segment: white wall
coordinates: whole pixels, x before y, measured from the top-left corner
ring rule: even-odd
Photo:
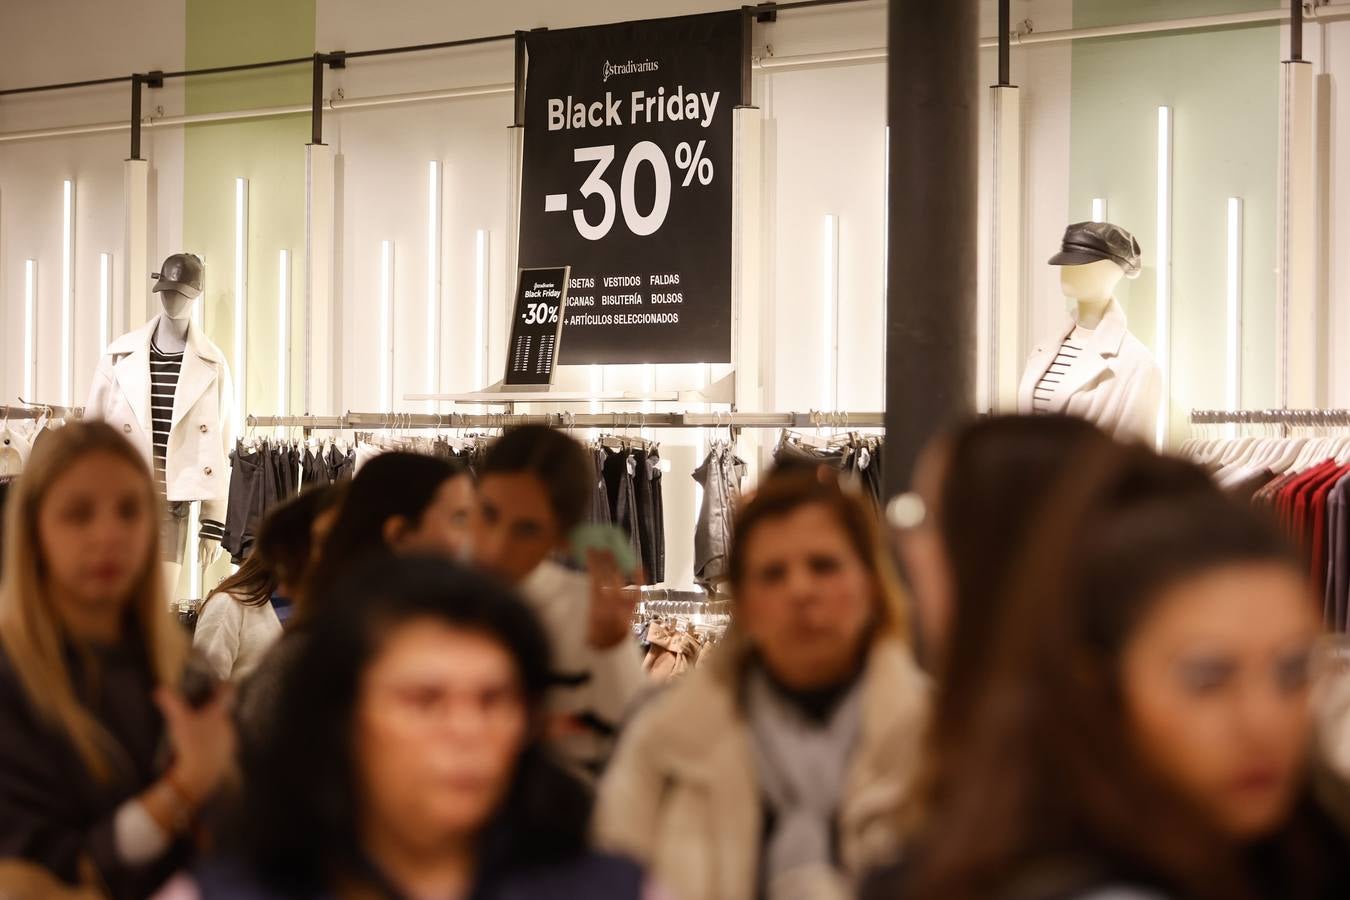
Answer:
[[[33,399],[60,403],[62,346],[61,274],[63,180],[74,181],[74,360],[73,403],[83,404],[98,357],[99,253],[112,253],[114,303],[123,309],[126,266],[123,231],[122,162],[129,152],[129,130],[101,134],[0,144],[0,402],[13,402],[22,391],[24,359],[24,259],[35,259],[38,267],[37,384]],[[124,5],[61,0],[6,5],[0,36],[0,86],[13,87],[90,79],[155,68],[170,71],[183,68],[184,7],[175,0],[138,0],[136,16],[128,15]],[[130,86],[123,84],[0,99],[0,133],[67,125],[125,121],[129,116]],[[145,131],[142,155],[152,162],[151,256],[180,243],[182,215],[182,137],[179,128]],[[182,82],[171,82],[164,89],[146,93],[146,112],[163,105],[168,115],[181,112]]]

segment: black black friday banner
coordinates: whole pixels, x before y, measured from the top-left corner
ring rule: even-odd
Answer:
[[[743,14],[735,11],[529,34],[519,253],[521,267],[571,265],[571,276],[559,360],[560,364],[731,362],[733,112],[740,90]]]

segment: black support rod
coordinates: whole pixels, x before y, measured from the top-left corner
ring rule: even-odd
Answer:
[[[753,45],[754,25],[756,17],[763,12],[762,8],[747,6],[742,8],[741,27],[741,77],[739,106],[744,107],[753,106]]]
[[[130,160],[141,160],[142,92],[142,76],[134,73],[131,77],[132,90],[131,95],[130,135]]]
[[[310,62],[311,56],[265,61],[260,62],[163,73],[161,77],[168,79],[233,73],[287,66],[296,66]]]
[[[16,95],[49,91],[81,88],[95,86],[123,83],[130,81],[132,76],[117,76],[105,78],[81,81],[0,90],[0,96]]]
[[[999,0],[998,69],[998,85],[1011,86],[1010,69],[1011,20],[1011,0]]]
[[[527,66],[527,51],[525,33],[518,30],[515,34],[514,57],[514,74],[513,78],[514,92],[514,127],[523,127],[525,123],[525,109]]]
[[[512,40],[516,36],[512,33],[414,45],[366,50],[346,53],[344,57],[351,59],[462,47]],[[252,63],[163,73],[161,77],[167,79],[238,72],[309,63],[312,57],[297,57]],[[70,89],[127,82],[134,76],[114,76],[107,78],[6,89],[0,89],[0,96]],[[797,0],[797,2],[769,3],[754,7],[755,13],[783,12],[818,7],[838,6],[871,1],[867,0]]]
[[[515,33],[504,34],[431,43],[351,52],[346,54],[347,59],[351,59],[416,52],[446,49],[490,43],[509,41],[515,39]]]
[[[887,77],[888,187],[885,489],[889,497],[908,489],[919,453],[935,433],[972,414],[977,261],[978,43],[978,0],[889,0]]]
[[[323,119],[324,75],[325,57],[319,53],[315,53],[312,58],[313,71],[312,76],[311,133],[311,145],[323,145]]]
[[[1290,0],[1290,53],[1289,60],[1294,61],[1303,61],[1303,0]]]

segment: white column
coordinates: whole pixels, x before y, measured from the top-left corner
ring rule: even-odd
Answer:
[[[763,112],[755,106],[734,109],[733,179],[732,358],[735,374],[735,400],[737,410],[749,412],[763,409],[762,283],[763,151]],[[763,447],[748,455],[752,478],[756,475]]]
[[[983,299],[978,329],[980,375],[977,386],[977,409],[1008,413],[1016,410],[1021,369],[1025,359],[1022,294],[1023,274],[1022,233],[1023,203],[1020,88],[1013,86],[992,86],[991,91],[992,134],[993,146],[991,269],[988,297]]]
[[[1317,207],[1313,103],[1314,77],[1312,64],[1305,61],[1285,61],[1281,68],[1281,107],[1279,169],[1277,196],[1277,372],[1278,398],[1281,406],[1301,408],[1322,406],[1321,373],[1324,367],[1319,350],[1320,313],[1317,302],[1316,265],[1317,246],[1316,217]]]
[[[306,146],[306,173],[305,332],[303,414],[329,414],[335,412],[335,372],[333,271],[335,254],[333,157],[331,146],[311,144]]]
[[[143,159],[129,159],[124,161],[125,259],[125,308],[114,319],[113,335],[118,335],[140,325],[158,312],[150,291],[150,274],[154,269],[149,257],[148,235],[149,163]]]

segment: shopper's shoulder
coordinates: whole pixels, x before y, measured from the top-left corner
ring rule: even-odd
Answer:
[[[579,897],[612,898],[616,900],[640,900],[644,883],[643,869],[627,857],[589,852],[570,860],[526,871],[512,876],[501,895],[510,900],[571,900]]]

